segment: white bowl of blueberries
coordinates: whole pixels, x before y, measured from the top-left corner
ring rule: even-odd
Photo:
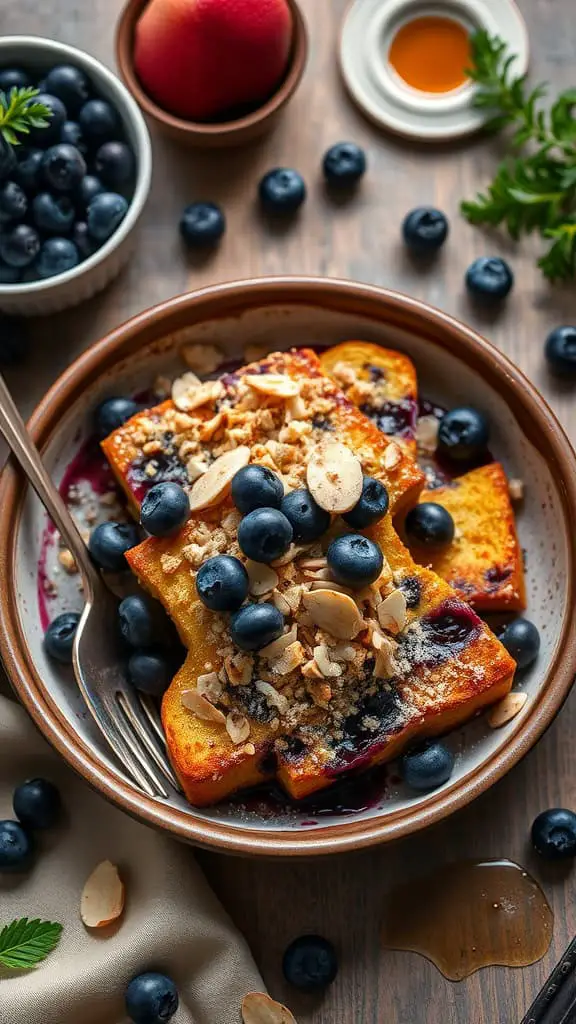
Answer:
[[[150,138],[143,118],[131,95],[113,73],[86,53],[58,42],[39,37],[12,36],[0,39],[0,310],[21,315],[34,315],[55,312],[91,297],[117,275],[131,253],[134,242],[134,230],[148,196],[152,164]]]

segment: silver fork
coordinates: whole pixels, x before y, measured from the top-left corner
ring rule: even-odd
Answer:
[[[88,707],[115,755],[138,786],[151,797],[169,798],[168,783],[178,791],[179,786],[166,755],[164,735],[157,713],[151,701],[136,692],[123,677],[116,643],[118,601],[104,583],[62,498],[47,472],[4,381],[0,375],[0,431],[72,554],[81,575],[86,603],[76,633],[73,654],[73,666],[78,685]]]

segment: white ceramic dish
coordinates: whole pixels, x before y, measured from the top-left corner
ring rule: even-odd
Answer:
[[[0,310],[14,314],[29,316],[56,312],[85,300],[104,288],[119,272],[130,256],[135,243],[134,231],[148,197],[151,179],[152,159],[150,137],[141,112],[129,92],[116,76],[101,63],[82,51],[53,40],[31,36],[6,36],[0,39],[0,67],[13,66],[30,67],[41,72],[58,63],[71,63],[85,71],[102,97],[110,101],[117,110],[125,128],[127,139],[134,151],[136,162],[136,178],[134,192],[128,212],[118,228],[99,250],[72,270],[46,280],[14,285],[0,284]]]

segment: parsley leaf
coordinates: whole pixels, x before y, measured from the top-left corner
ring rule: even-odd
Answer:
[[[13,87],[9,93],[0,92],[0,135],[11,145],[19,145],[18,133],[29,134],[31,128],[38,128],[47,127],[52,116],[52,112],[49,107],[36,101],[35,97],[39,94],[39,90],[31,87],[23,88]]]
[[[52,952],[59,942],[63,927],[58,923],[36,919],[21,918],[13,921],[2,928],[0,932],[0,965],[13,969],[25,969],[33,967],[44,959]]]

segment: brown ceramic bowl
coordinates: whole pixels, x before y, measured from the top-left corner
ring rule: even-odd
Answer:
[[[163,109],[145,92],[135,71],[133,61],[133,50],[135,26],[148,0],[128,0],[118,20],[116,34],[116,59],[123,81],[140,107],[158,126],[162,131],[177,142],[188,146],[202,148],[224,148],[248,143],[274,127],[283,110],[298,86],[305,68],[308,50],[308,40],[305,20],[296,0],[287,0],[293,13],[294,33],[289,67],[284,79],[276,91],[266,102],[249,113],[234,120],[218,122],[196,122],[183,119]]]
[[[105,395],[140,392],[159,374],[182,372],[177,350],[185,342],[205,342],[221,346],[225,359],[242,357],[245,345],[257,343],[267,350],[305,344],[330,345],[354,336],[399,347],[415,360],[422,394],[447,407],[472,401],[488,413],[492,428],[491,448],[512,475],[526,480],[526,496],[517,518],[521,542],[527,552],[528,614],[541,629],[542,649],[535,664],[518,683],[529,696],[520,714],[501,729],[491,730],[483,716],[445,739],[457,756],[453,777],[442,788],[427,794],[410,793],[390,775],[386,787],[367,793],[360,778],[347,790],[346,799],[357,799],[359,809],[343,817],[334,806],[331,811],[268,809],[265,813],[252,801],[197,810],[178,797],[161,802],[143,796],[120,772],[79,697],[73,678],[43,656],[38,581],[46,520],[38,500],[12,464],[5,470],[0,485],[4,527],[0,537],[0,649],[15,691],[44,735],[69,763],[101,793],[131,815],[186,841],[239,854],[307,856],[361,848],[411,834],[461,808],[501,778],[534,744],[554,718],[569,691],[576,672],[576,620],[573,613],[576,554],[573,525],[576,518],[576,458],[567,439],[544,400],[505,356],[468,327],[416,300],[375,287],[343,281],[286,278],[224,284],[174,298],[131,319],[88,350],[62,374],[35,411],[29,426],[53,477],[59,481],[91,428],[91,410]],[[75,579],[69,578],[73,593],[54,597],[49,617],[80,599]]]

